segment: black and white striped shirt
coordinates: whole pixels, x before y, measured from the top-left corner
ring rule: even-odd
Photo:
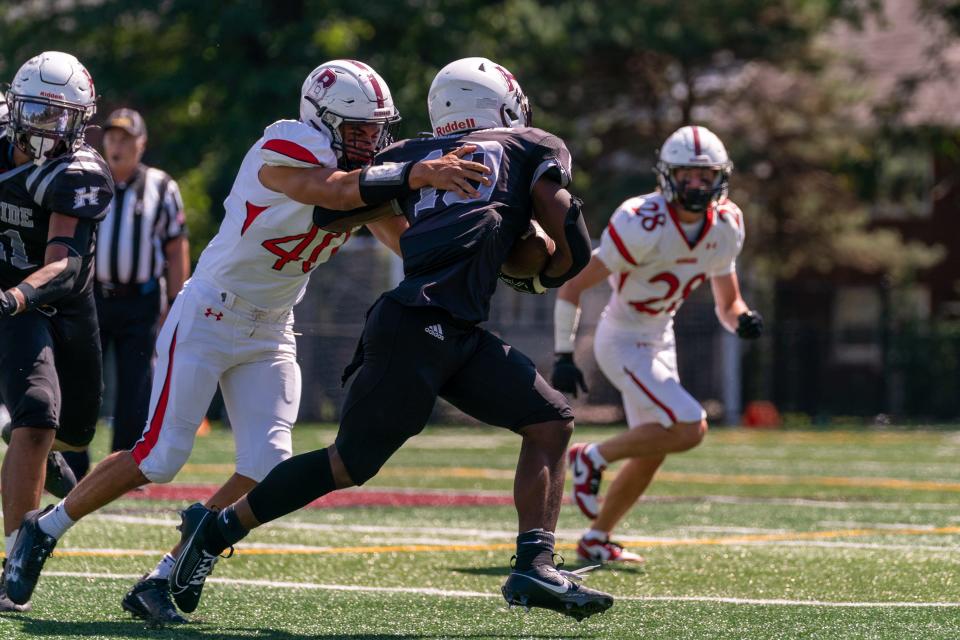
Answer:
[[[159,169],[140,165],[126,183],[116,183],[115,195],[105,219],[99,226],[96,255],[96,277],[99,282],[112,285],[141,284],[160,277],[163,273],[165,259],[163,248],[166,242],[182,235],[186,232],[182,200],[177,183],[167,174]]]

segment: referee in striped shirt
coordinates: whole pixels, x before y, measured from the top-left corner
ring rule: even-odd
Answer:
[[[112,451],[132,448],[143,431],[148,411],[154,345],[161,320],[189,275],[189,251],[182,200],[177,183],[165,172],[141,163],[147,140],[147,130],[141,115],[135,110],[124,108],[112,112],[104,126],[103,154],[111,170],[116,186],[115,196],[106,217],[99,226],[96,251],[95,292],[103,353],[112,343],[116,360],[116,380]]]

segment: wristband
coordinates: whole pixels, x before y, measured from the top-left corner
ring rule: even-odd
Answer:
[[[15,287],[17,289],[23,294],[24,300],[24,304],[19,310],[20,313],[34,308],[37,304],[37,299],[38,297],[36,288],[26,282],[22,282]]]
[[[364,203],[368,205],[378,205],[392,200],[401,198],[410,192],[409,179],[414,163],[413,161],[402,163],[389,163],[367,166],[361,172],[359,178],[359,194]]]
[[[558,298],[555,304],[554,314],[555,348],[555,353],[573,353],[575,344],[575,339],[580,317],[580,308],[569,301]]]

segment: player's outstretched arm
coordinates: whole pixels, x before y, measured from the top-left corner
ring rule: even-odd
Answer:
[[[295,201],[335,211],[348,211],[370,205],[379,205],[404,196],[411,191],[426,187],[451,191],[464,198],[479,198],[479,192],[471,183],[490,185],[490,179],[486,176],[492,171],[484,164],[462,159],[476,150],[476,145],[465,145],[437,159],[412,162],[379,164],[348,172],[333,168],[305,168],[265,165],[259,170],[259,179],[268,189],[283,193]]]
[[[26,311],[46,304],[50,304],[72,291],[81,269],[83,255],[88,250],[95,225],[90,221],[52,212],[50,219],[44,266],[28,276],[22,283],[5,292],[0,292],[0,317]]]
[[[711,286],[715,302],[715,312],[722,325],[729,331],[744,339],[753,339],[758,337],[762,334],[763,326],[762,316],[756,311],[751,310],[741,296],[736,271],[726,274],[711,277]]]

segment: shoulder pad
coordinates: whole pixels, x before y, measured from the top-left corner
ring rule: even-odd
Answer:
[[[27,187],[33,198],[41,207],[60,214],[99,221],[105,216],[114,193],[114,183],[108,167],[100,154],[85,144],[79,150],[50,162],[50,168],[45,168],[42,164],[38,171],[27,180]]]
[[[337,167],[337,159],[331,147],[331,141],[327,134],[299,121],[291,120],[281,120],[272,124],[265,129],[260,150],[261,159],[268,165],[304,168],[321,167]]]
[[[620,272],[639,265],[645,255],[653,249],[667,221],[668,212],[662,202],[653,193],[653,197],[646,196],[630,198],[620,205],[611,217],[609,222],[601,237],[599,256],[611,271]]]
[[[743,214],[739,207],[732,201],[727,198],[716,204],[716,214],[718,226],[722,226],[731,230],[736,235],[738,247],[742,245],[745,235],[745,223]]]
[[[537,128],[525,128],[520,135],[527,140],[536,144],[537,154],[537,164],[534,171],[532,183],[536,182],[541,176],[545,175],[553,179],[562,187],[567,188],[572,181],[572,160],[571,155],[563,140],[559,137]]]

